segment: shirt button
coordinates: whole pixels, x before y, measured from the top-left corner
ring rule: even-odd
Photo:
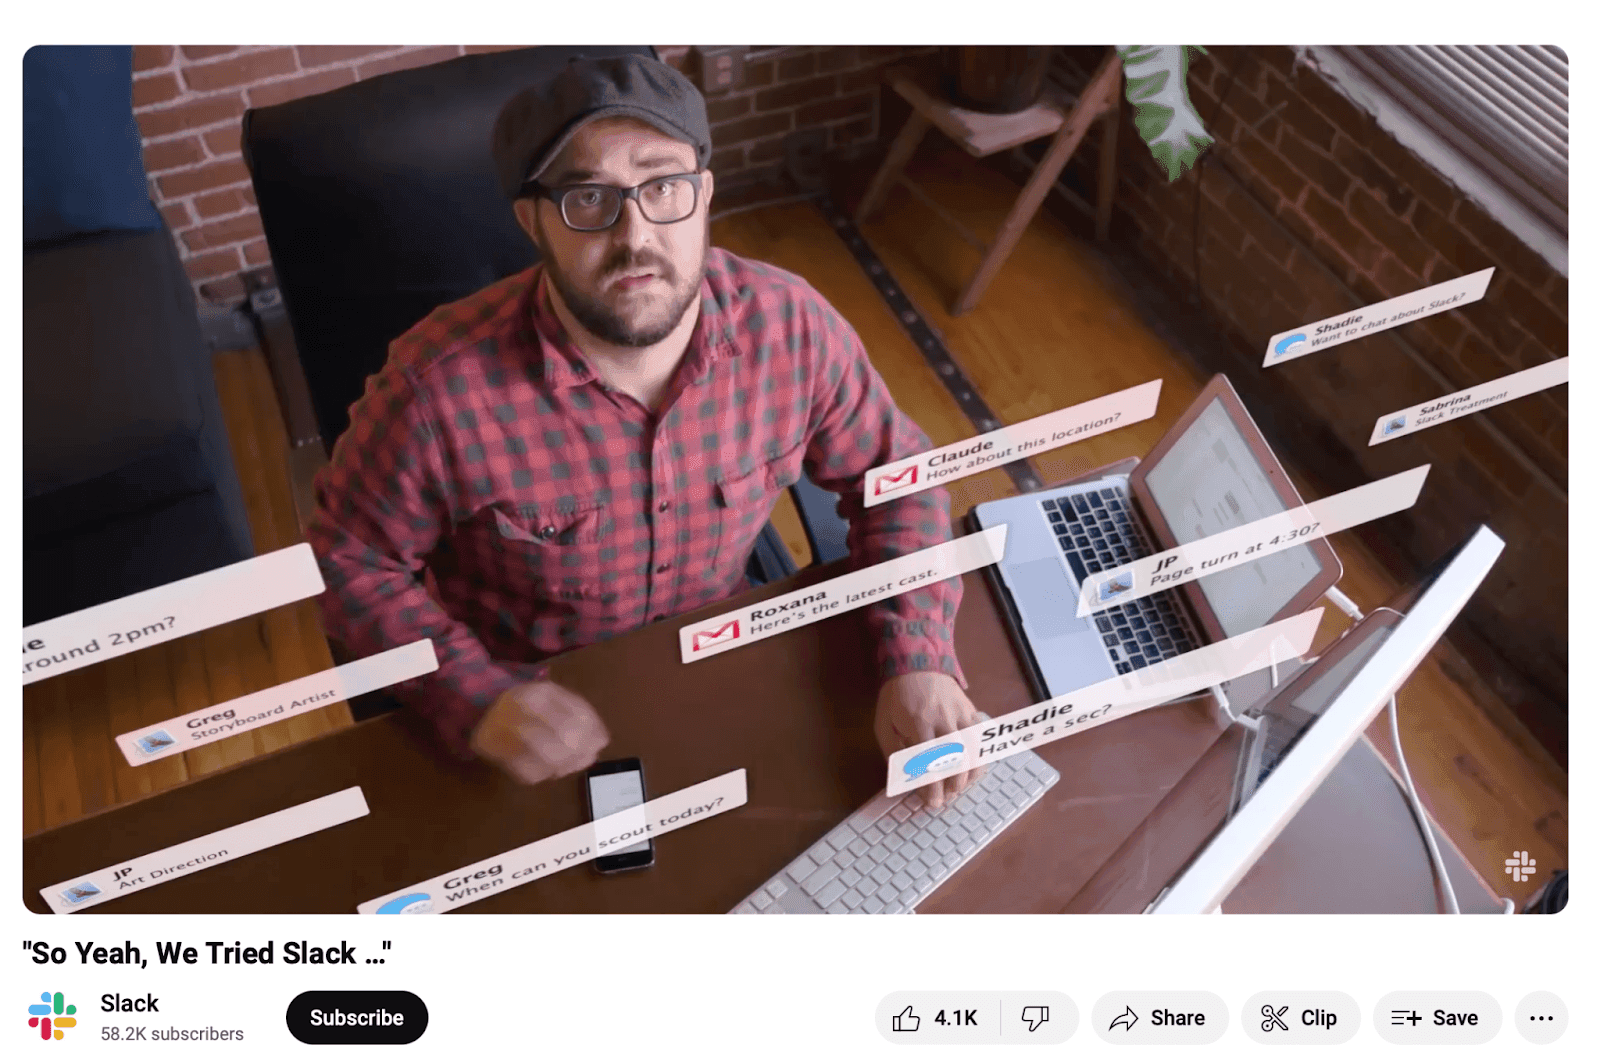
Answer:
[[[664,563],[657,566],[656,571],[658,573],[666,573],[670,568],[670,563]]]
[[[663,500],[658,505],[658,512],[666,512],[670,506],[670,501]]]
[[[539,534],[540,538],[548,540],[557,534],[557,530],[555,526],[551,525],[547,525],[540,529]]]

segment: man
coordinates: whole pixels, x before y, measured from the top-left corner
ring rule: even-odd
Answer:
[[[330,589],[321,597],[328,632],[359,657],[428,637],[439,655],[439,671],[391,690],[434,723],[446,745],[465,757],[475,752],[528,784],[586,769],[608,743],[605,725],[587,701],[547,680],[539,660],[742,592],[748,555],[780,492],[805,469],[818,484],[839,493],[857,568],[948,540],[948,496],[937,489],[865,510],[861,487],[866,470],[929,448],[928,438],[897,409],[851,327],[803,279],[709,246],[710,138],[704,100],[687,78],[652,58],[573,61],[551,83],[524,91],[505,106],[492,136],[496,171],[543,263],[438,310],[392,344],[386,366],[372,378],[318,483],[310,537]],[[882,679],[874,725],[885,754],[976,722],[951,642],[961,583],[953,579],[872,605],[865,613]],[[972,782],[970,773],[927,789],[936,806]]]

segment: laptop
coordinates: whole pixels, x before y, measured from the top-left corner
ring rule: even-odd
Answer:
[[[1089,576],[1304,504],[1226,376],[1214,376],[1170,430],[1132,473],[1110,476],[978,505],[968,517],[973,530],[1009,526],[1005,559],[986,570],[998,587],[1004,615],[1023,659],[1037,700],[1052,698],[1303,612],[1342,577],[1342,566],[1330,545],[1321,538],[1079,619],[1076,614],[1082,583]],[[1235,706],[1243,709],[1270,690],[1263,673],[1227,685]]]

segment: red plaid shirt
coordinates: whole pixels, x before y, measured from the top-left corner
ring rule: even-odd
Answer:
[[[949,495],[937,488],[865,510],[861,482],[868,469],[930,448],[929,439],[894,403],[851,326],[805,281],[780,269],[711,249],[697,325],[658,415],[601,382],[554,315],[537,266],[438,310],[392,344],[386,366],[372,377],[316,486],[317,508],[308,532],[328,587],[320,601],[328,633],[359,657],[430,637],[441,661],[437,673],[393,686],[392,694],[432,719],[448,747],[461,755],[482,712],[509,686],[544,676],[538,661],[743,592],[752,548],[780,493],[805,469],[815,483],[840,494],[855,569],[949,540]],[[951,638],[962,586],[958,577],[873,604],[865,613],[883,677],[924,669],[949,673],[965,686]]]

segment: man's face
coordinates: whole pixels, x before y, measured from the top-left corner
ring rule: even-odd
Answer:
[[[627,200],[613,226],[598,232],[575,232],[563,222],[558,204],[548,199],[520,199],[515,205],[519,221],[541,251],[550,280],[574,318],[595,336],[614,345],[641,347],[661,342],[678,324],[699,294],[709,242],[709,211],[712,183],[710,172],[704,173],[694,214],[673,224],[655,224],[642,217],[637,201]],[[597,120],[583,127],[540,178],[541,185],[557,188],[572,184],[600,184],[629,189],[659,176],[696,171],[695,149],[638,121],[623,118]]]

